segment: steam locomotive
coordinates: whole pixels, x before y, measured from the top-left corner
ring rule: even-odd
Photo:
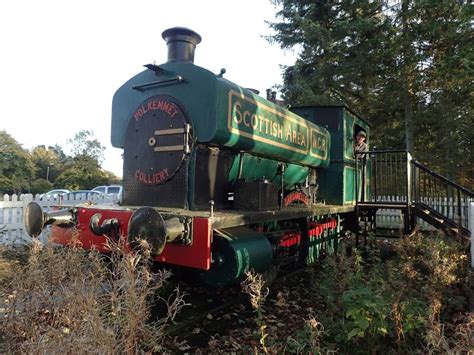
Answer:
[[[176,27],[164,31],[162,35],[168,46],[168,61],[161,65],[150,64],[118,89],[113,98],[111,136],[112,145],[123,149],[123,200],[120,206],[81,205],[46,213],[34,202],[29,204],[25,214],[25,225],[29,235],[36,236],[48,225],[52,225],[51,238],[58,243],[67,245],[75,232],[85,249],[93,247],[107,253],[106,238],[125,238],[132,249],[143,239],[150,243],[155,261],[195,272],[208,285],[222,286],[238,281],[249,268],[259,272],[282,269],[289,264],[312,264],[322,252],[333,252],[346,230],[356,229],[355,207],[357,182],[360,178],[353,152],[353,137],[356,131],[364,130],[369,138],[369,124],[344,106],[313,106],[285,108],[271,95],[264,99],[254,90],[244,88],[224,78],[224,68],[217,74],[194,64],[195,47],[202,41],[200,35],[188,28]]]

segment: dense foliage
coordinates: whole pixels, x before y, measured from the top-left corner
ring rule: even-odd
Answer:
[[[72,156],[67,156],[59,145],[47,147],[43,145],[35,147],[30,151],[25,149],[12,137],[4,131],[0,131],[0,194],[8,193],[8,194],[25,192],[42,193],[54,188],[83,189],[90,189],[98,185],[114,183],[119,182],[119,178],[112,173],[102,169],[100,164],[103,159],[103,153],[105,149],[93,135],[92,131],[80,131],[68,142],[71,147]]]
[[[431,167],[469,187],[474,186],[474,163],[472,147],[474,138],[472,82],[473,78],[472,5],[462,1],[361,1],[272,0],[280,8],[277,17],[281,21],[269,24],[276,33],[269,39],[285,48],[293,48],[299,51],[299,58],[293,66],[286,67],[284,71],[284,84],[282,90],[285,100],[293,105],[342,104],[349,106],[373,125],[371,144],[380,148],[407,148],[415,152],[417,158]]]
[[[35,172],[35,167],[29,154],[20,144],[5,131],[0,131],[0,191],[7,192],[18,192],[28,188],[29,184],[29,181]]]
[[[270,293],[259,275],[250,274],[242,286],[249,299],[255,315],[252,323],[241,322],[244,311],[233,320],[229,331],[213,335],[206,348],[202,349],[204,353],[327,354],[413,354],[417,353],[440,354],[465,354],[471,351],[474,332],[474,316],[469,311],[469,290],[466,281],[469,266],[465,244],[439,235],[427,235],[417,234],[394,240],[371,239],[365,247],[354,248],[354,240],[345,239],[338,254],[327,255],[304,275],[287,277],[282,284],[270,285]],[[230,317],[223,314],[219,328]],[[219,314],[213,318],[219,320]]]
[[[440,235],[427,237],[419,234],[389,244],[380,241],[372,247],[362,250],[353,249],[349,257],[342,255],[328,259],[322,264],[323,272],[317,272],[314,276],[314,294],[319,295],[322,306],[316,312],[316,317],[324,326],[324,332],[321,336],[321,343],[329,350],[338,348],[341,352],[362,353],[376,352],[387,353],[396,352],[411,353],[425,349],[434,352],[445,350],[453,350],[458,346],[466,348],[469,344],[459,342],[454,335],[457,322],[468,313],[468,291],[466,287],[465,280],[468,265],[465,250],[462,245],[451,239],[444,238]],[[444,328],[444,332],[435,334],[439,326]],[[440,348],[440,344],[446,345],[446,349]]]

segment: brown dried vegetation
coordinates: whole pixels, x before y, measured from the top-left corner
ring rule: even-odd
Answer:
[[[466,247],[441,235],[424,235],[418,234],[391,241],[374,240],[371,247],[356,249],[348,247],[351,252],[327,257],[315,268],[309,270],[300,281],[294,280],[270,292],[269,297],[260,297],[262,286],[255,274],[248,274],[244,289],[254,310],[255,329],[242,328],[230,331],[228,335],[220,336],[214,335],[206,351],[253,352],[277,354],[284,353],[349,353],[353,354],[382,353],[471,353],[474,346],[474,319],[468,308],[468,289],[466,283],[467,262]]]
[[[141,253],[134,254],[127,251],[124,243],[109,241],[108,246],[110,254],[106,257],[94,251],[87,252],[75,247],[65,248],[56,248],[51,245],[42,246],[38,241],[34,243],[28,253],[28,258],[24,265],[17,265],[13,268],[3,292],[6,297],[2,336],[5,350],[14,353],[121,353],[135,353],[161,351],[165,325],[172,319],[184,304],[182,296],[177,289],[174,300],[163,300],[168,302],[168,316],[157,321],[150,321],[150,307],[153,302],[159,301],[158,291],[170,276],[164,272],[155,274],[150,271],[149,249],[145,244]]]
[[[425,236],[419,234],[391,241],[373,241],[371,247],[354,249],[350,242],[344,246],[349,252],[325,257],[319,264],[300,275],[268,289],[261,276],[249,271],[241,289],[248,297],[248,304],[238,304],[232,309],[223,309],[221,314],[208,314],[203,324],[195,325],[193,330],[171,338],[165,336],[165,328],[185,305],[182,292],[177,289],[170,298],[163,299],[158,293],[170,275],[165,272],[155,274],[150,271],[149,249],[145,242],[139,254],[128,253],[121,243],[109,243],[110,255],[105,258],[95,252],[85,252],[77,248],[57,249],[36,244],[10,268],[8,277],[3,277],[1,286],[5,302],[5,316],[1,331],[3,352],[26,353],[88,352],[97,353],[161,353],[171,349],[199,353],[313,353],[469,353],[474,347],[474,317],[468,311],[466,276],[468,266],[465,246],[438,235]],[[151,308],[158,301],[168,309],[160,320],[151,317]],[[188,343],[190,333],[204,337],[199,346]]]

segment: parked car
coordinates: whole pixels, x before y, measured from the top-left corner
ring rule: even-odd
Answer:
[[[98,186],[92,189],[92,191],[97,191],[103,193],[107,195],[116,195],[119,203],[120,202],[122,201],[122,185],[104,185],[102,186]]]
[[[59,196],[62,196],[70,192],[70,190],[66,189],[54,189],[40,195],[40,200],[46,200],[48,199],[53,200],[58,199]]]
[[[122,190],[122,186],[120,185],[107,185],[109,186],[103,185],[105,186],[98,186],[92,189],[92,191],[96,191],[104,193],[109,195],[112,194],[121,194]]]
[[[77,191],[72,191],[64,195],[64,199],[75,199],[73,200],[86,199],[92,197],[98,197],[105,194],[100,192],[91,190],[75,190]]]

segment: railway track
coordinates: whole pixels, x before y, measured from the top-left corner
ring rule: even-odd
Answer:
[[[236,328],[255,328],[255,314],[249,302],[249,296],[243,292],[241,286],[237,285],[223,289],[208,289],[187,283],[179,283],[180,291],[187,294],[185,301],[189,305],[180,312],[173,325],[168,328],[167,335],[169,339],[173,339],[172,345],[184,342],[192,349],[202,348],[207,346],[212,337],[226,335]],[[293,270],[277,277],[270,285],[268,299],[274,298],[278,292],[283,287],[291,288],[293,283],[300,282],[307,269]]]
[[[257,329],[255,313],[250,304],[250,297],[242,291],[242,287],[238,285],[223,289],[209,289],[194,286],[188,283],[180,283],[180,290],[188,294],[186,301],[190,305],[182,311],[174,324],[168,328],[167,335],[173,339],[173,344],[180,343],[177,339],[185,342],[193,349],[204,349],[213,337],[220,337],[229,335],[234,330],[238,328]],[[314,285],[313,274],[322,272],[317,264],[309,267],[284,271],[279,274],[269,287],[269,294],[265,303],[264,307],[268,315],[272,315],[278,311],[275,306],[282,293],[286,297],[285,302],[296,304],[295,292],[302,301],[301,308],[305,307],[305,300],[314,303],[314,295],[311,290]],[[305,314],[301,316],[302,321],[309,314]]]

